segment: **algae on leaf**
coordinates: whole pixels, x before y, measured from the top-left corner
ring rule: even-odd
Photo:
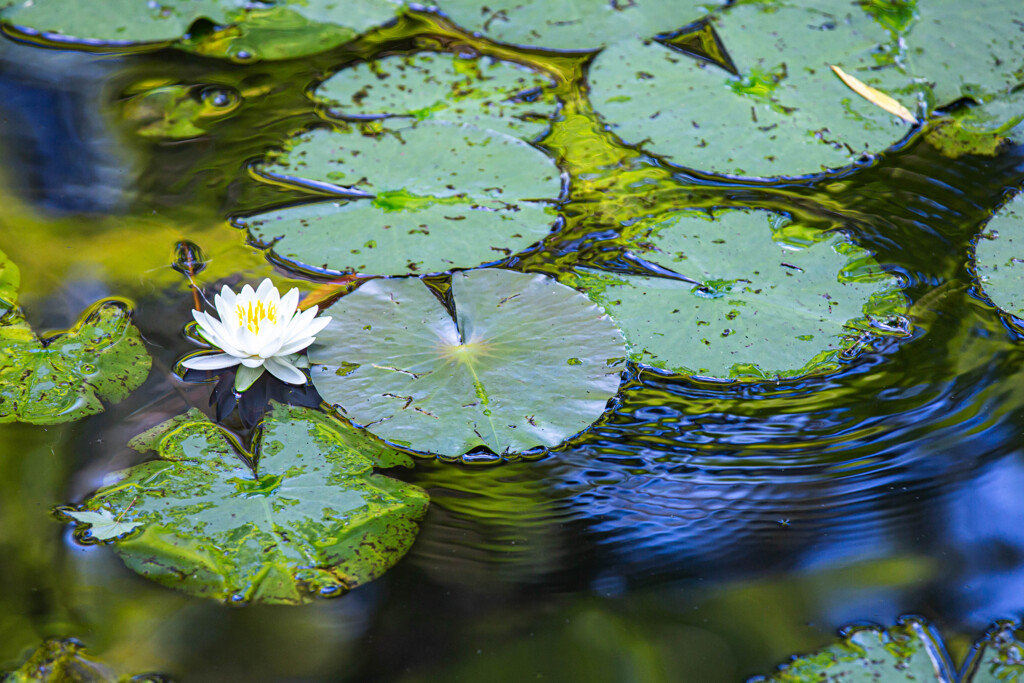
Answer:
[[[103,412],[103,401],[117,403],[125,398],[145,381],[152,362],[137,330],[131,322],[131,311],[124,302],[114,299],[96,302],[72,329],[38,338],[15,303],[20,278],[17,267],[0,251],[0,423],[16,421],[44,424],[66,422]]]
[[[253,3],[242,0],[165,0],[159,3],[148,0],[18,0],[8,3],[0,18],[5,24],[30,35],[41,35],[68,45],[89,48],[147,45],[161,47],[168,44],[200,54],[244,60],[293,58],[317,53],[349,42],[365,31],[392,19],[402,6],[402,0],[277,0],[271,3]],[[194,30],[198,21],[210,22],[213,31]]]
[[[313,410],[276,405],[262,425],[253,454],[241,454],[223,430],[194,409],[134,439],[130,445],[142,451],[156,450],[160,458],[111,475],[100,490],[85,501],[78,513],[91,512],[139,526],[114,542],[114,549],[131,569],[157,582],[194,595],[237,603],[254,602],[289,604],[308,602],[314,595],[333,596],[380,576],[404,555],[413,542],[429,499],[421,489],[372,472],[373,468],[411,462],[363,433]]]
[[[578,293],[542,275],[487,269],[451,275],[451,309],[420,279],[371,280],[326,310],[333,320],[309,349],[312,381],[325,400],[381,438],[422,451],[456,458],[481,445],[500,455],[514,454],[539,446],[554,446],[591,425],[604,411],[608,400],[618,392],[624,347],[621,334],[603,312]]]
[[[18,669],[0,674],[0,679],[5,683],[108,683],[119,679],[109,667],[89,656],[82,644],[75,640],[67,638],[50,638],[43,642],[39,647]]]
[[[907,305],[894,277],[884,272],[866,251],[850,243],[841,234],[821,232],[788,222],[778,215],[754,211],[722,211],[713,220],[700,215],[684,214],[663,219],[639,240],[635,254],[653,266],[648,276],[579,269],[565,280],[583,289],[608,312],[625,334],[633,360],[677,373],[710,378],[755,379],[790,377],[831,370],[874,335],[897,332]]]

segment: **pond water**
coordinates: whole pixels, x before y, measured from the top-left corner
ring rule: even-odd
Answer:
[[[1024,347],[1019,334],[977,288],[969,257],[981,227],[1024,179],[1024,148],[1007,146],[994,156],[945,157],[916,133],[879,158],[836,174],[779,181],[742,181],[671,168],[662,161],[616,145],[618,172],[644,175],[610,205],[582,191],[564,200],[560,234],[501,263],[511,269],[558,274],[581,252],[598,261],[614,251],[618,229],[632,217],[683,208],[744,207],[769,209],[841,228],[902,280],[911,305],[911,332],[875,340],[836,372],[792,380],[738,383],[693,380],[630,364],[618,402],[596,427],[541,458],[480,467],[419,458],[414,469],[395,475],[427,489],[432,502],[414,546],[390,572],[342,596],[299,607],[225,606],[166,589],[133,573],[104,545],[80,545],[50,510],[85,499],[108,473],[148,459],[126,446],[131,437],[194,406],[207,411],[211,384],[182,382],[172,369],[192,347],[181,331],[194,304],[187,280],[171,265],[180,240],[198,244],[209,264],[195,279],[208,292],[272,275],[280,285],[312,290],[318,273],[272,262],[227,220],[305,198],[292,187],[255,178],[251,165],[297,132],[324,122],[306,91],[348,61],[450,43],[438,29],[411,22],[373,41],[292,61],[237,64],[172,50],[100,55],[0,41],[0,247],[22,270],[19,304],[36,330],[66,329],[93,302],[109,295],[128,299],[154,365],[146,383],[126,400],[84,420],[58,425],[3,424],[0,433],[0,663],[13,669],[46,637],[75,637],[119,673],[160,672],[182,680],[481,681],[735,681],[770,672],[787,658],[831,643],[837,628],[864,620],[890,626],[901,614],[921,614],[939,629],[956,662],[992,621],[1024,613],[1024,511],[1019,493],[1024,485]],[[184,84],[198,112],[173,112],[203,127],[196,134],[168,135],[178,118],[124,105],[130,96],[169,84]],[[561,93],[563,113],[594,121],[579,93]],[[565,171],[596,160],[566,156],[567,144],[548,138]],[[580,61],[548,56],[549,63],[568,74]],[[574,134],[593,135],[582,122]]]

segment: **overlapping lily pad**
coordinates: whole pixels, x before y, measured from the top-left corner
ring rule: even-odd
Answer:
[[[403,3],[399,0],[278,0],[266,3],[253,3],[242,0],[167,0],[159,3],[148,0],[18,0],[4,4],[7,8],[0,17],[7,24],[22,32],[38,34],[67,43],[96,47],[152,44],[153,48],[172,43],[180,48],[204,54],[242,59],[283,59],[309,55],[347,43],[369,29],[392,20]],[[213,30],[196,30],[196,22],[203,20],[214,26]]]
[[[258,241],[271,246],[276,257],[299,267],[329,274],[360,273],[388,275],[437,272],[498,261],[544,238],[550,231],[556,217],[550,205],[561,193],[561,177],[553,161],[528,143],[495,131],[441,122],[426,121],[411,128],[375,136],[320,130],[299,137],[282,157],[263,169],[266,173],[315,187],[362,193],[365,197],[309,204],[272,211],[238,221]]]
[[[0,251],[0,423],[18,421],[40,424],[51,424],[75,420],[104,411],[103,401],[118,402],[143,383],[149,372],[151,360],[137,330],[131,322],[131,309],[121,300],[107,300],[99,302],[89,309],[72,329],[40,338],[34,333],[15,303],[20,276],[17,267]]]
[[[1024,322],[1024,192],[1017,195],[999,210],[978,238],[975,248],[975,265],[978,278],[984,292],[1000,309]]]
[[[813,654],[796,657],[769,677],[751,678],[751,683],[897,683],[994,683],[1020,680],[1024,673],[1021,654],[1024,649],[1013,622],[997,622],[976,645],[959,675],[952,666],[940,636],[925,622],[917,618],[903,618],[892,628],[860,627],[851,629],[835,644]]]
[[[629,39],[613,44],[597,56],[589,72],[592,103],[614,133],[629,144],[640,144],[680,165],[718,173],[745,176],[793,176],[846,166],[870,154],[885,150],[911,130],[909,124],[853,93],[828,67],[835,64],[869,85],[889,91],[886,70],[877,70],[879,54],[890,35],[868,15],[849,3],[828,3],[794,7],[777,3],[744,3],[715,15],[708,27],[694,28],[694,37],[711,29],[731,61],[708,62],[665,42]]]
[[[645,38],[689,24],[704,15],[706,6],[719,4],[712,0],[439,0],[438,5],[454,22],[471,31],[479,32],[496,41],[517,45],[541,47],[559,50],[594,50],[627,35]]]
[[[865,250],[855,246],[840,234],[829,234],[789,222],[780,215],[750,211],[724,211],[714,219],[686,213],[659,222],[641,241],[636,253],[667,276],[640,276],[583,269],[575,282],[605,308],[626,335],[633,360],[676,373],[709,378],[758,379],[796,376],[835,369],[842,358],[851,357],[865,340],[879,334],[902,332],[906,302],[894,277],[885,273]]]
[[[618,389],[624,348],[621,335],[607,316],[583,296],[545,276],[487,268],[451,276],[451,310],[419,279],[372,280],[325,311],[334,319],[310,348],[311,376],[320,394],[356,422],[386,440],[421,451],[455,457],[482,445],[497,454],[512,454],[540,446],[554,446],[594,423]]]
[[[252,460],[243,457],[227,434],[194,409],[134,439],[131,445],[140,450],[156,450],[160,458],[114,474],[77,512],[93,512],[140,527],[114,543],[115,550],[131,569],[159,583],[194,595],[228,601],[295,604],[309,601],[315,595],[333,596],[380,576],[404,555],[414,540],[429,499],[419,488],[372,472],[375,466],[392,466],[409,460],[365,435],[313,410],[276,405],[264,423]]]

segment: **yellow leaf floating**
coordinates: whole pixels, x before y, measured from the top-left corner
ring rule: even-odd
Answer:
[[[917,120],[911,112],[899,102],[886,94],[864,83],[852,75],[848,74],[839,67],[834,65],[829,66],[843,82],[857,94],[879,107],[911,124],[918,124]]]

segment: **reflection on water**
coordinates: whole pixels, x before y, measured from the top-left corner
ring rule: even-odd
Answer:
[[[184,238],[200,246],[210,261],[197,280],[207,288],[265,277],[274,269],[227,221],[228,216],[295,202],[296,193],[252,179],[248,165],[298,130],[322,121],[305,96],[306,87],[341,62],[360,56],[339,51],[276,66],[228,64],[175,54],[92,57],[0,43],[0,127],[1,248],[22,266],[22,304],[38,327],[61,327],[92,299],[109,294],[131,297],[156,370],[131,400],[87,421],[53,428],[0,425],[0,664],[12,664],[46,636],[76,636],[122,673],[160,669],[190,680],[382,680],[733,681],[769,670],[791,653],[818,648],[842,624],[859,619],[891,624],[900,613],[915,612],[935,620],[949,640],[972,640],[991,619],[1024,613],[1024,538],[1019,530],[1024,384],[1019,335],[968,284],[968,244],[1008,190],[1024,181],[1024,152],[1013,149],[996,158],[945,159],[916,139],[873,166],[818,180],[739,184],[692,175],[626,150],[593,144],[613,170],[582,181],[565,205],[565,232],[526,254],[518,264],[550,272],[566,268],[566,255],[582,246],[595,258],[615,260],[617,233],[686,200],[699,207],[747,205],[789,212],[816,225],[839,226],[906,280],[915,322],[909,338],[872,341],[841,373],[782,383],[701,383],[632,368],[617,407],[591,431],[541,460],[479,470],[427,461],[400,476],[430,490],[433,505],[411,554],[385,578],[341,598],[301,609],[227,608],[188,599],[134,576],[104,547],[80,548],[46,514],[53,505],[86,496],[107,472],[140,462],[126,440],[192,405],[205,409],[210,387],[172,381],[169,368],[189,348],[180,331],[193,301],[185,279],[171,267],[175,246]],[[587,210],[615,182],[635,190],[620,212]],[[570,103],[562,113],[581,134],[602,137],[582,102]],[[229,110],[206,113],[204,93],[232,92]],[[172,107],[172,133],[154,127],[153,106]],[[583,163],[550,138],[547,144],[567,169]]]

